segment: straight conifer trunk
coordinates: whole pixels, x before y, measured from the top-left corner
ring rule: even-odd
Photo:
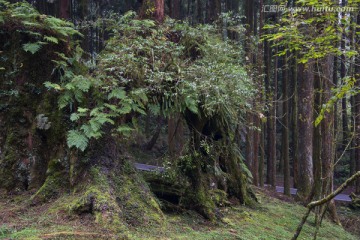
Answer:
[[[306,64],[298,64],[298,82],[299,86],[298,91],[298,116],[299,136],[298,142],[299,164],[299,179],[302,179],[298,183],[298,191],[297,195],[301,201],[307,201],[311,191],[314,180],[313,173],[313,135],[314,131],[313,122],[314,89],[313,62],[311,60]]]
[[[333,151],[334,144],[334,111],[329,111],[331,112],[326,112],[323,121],[321,122],[322,134],[321,160],[322,162],[323,196],[325,196],[333,192],[333,178],[334,150]],[[331,80],[333,75],[333,56],[327,56],[321,66],[322,66],[323,82],[322,80],[323,100],[323,104],[325,104],[329,101],[332,96],[331,87],[332,89],[332,84]],[[329,212],[332,218],[335,222],[340,223],[336,210],[335,201],[331,200],[329,203]]]
[[[298,125],[298,93],[297,72],[297,62],[296,57],[294,57],[291,68],[292,68],[291,72],[292,92],[293,99],[292,102],[292,148],[293,172],[293,176],[294,182],[293,187],[296,189],[299,181],[298,178],[299,174],[298,159],[298,136],[299,132]]]
[[[355,95],[355,115],[356,113],[355,120],[355,138],[356,146],[355,151],[356,167],[356,171],[360,171],[360,94]],[[358,88],[360,88],[360,58],[357,56],[355,63],[355,68],[356,86]],[[360,179],[356,179],[356,193],[360,195]],[[357,17],[357,25],[360,26],[360,14],[358,14]],[[358,33],[360,31],[360,27],[359,28],[358,26],[357,31]],[[359,44],[359,36],[357,39],[357,43]]]
[[[289,152],[289,115],[288,117],[289,111],[289,104],[288,83],[288,72],[287,59],[287,55],[284,56],[283,77],[283,84],[282,88],[283,92],[283,111],[284,115],[283,120],[282,144],[283,148],[282,149],[282,155],[284,166],[284,194],[290,196],[290,173]]]

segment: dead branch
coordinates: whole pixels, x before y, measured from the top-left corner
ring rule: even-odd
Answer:
[[[344,183],[333,192],[324,198],[316,201],[310,202],[307,206],[307,211],[305,215],[303,217],[299,225],[298,226],[296,231],[292,239],[292,240],[296,240],[300,234],[303,227],[312,209],[313,209],[318,206],[322,205],[330,201],[343,191],[347,186],[359,178],[360,178],[360,171],[359,171],[345,181]]]

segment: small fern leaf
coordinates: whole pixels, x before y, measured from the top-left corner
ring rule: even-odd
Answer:
[[[108,98],[109,100],[113,98],[119,99],[122,100],[126,98],[126,94],[125,90],[122,89],[124,88],[116,88],[114,89],[109,93]]]
[[[58,42],[59,42],[57,38],[49,36],[44,36],[44,40],[51,43],[58,44]]]
[[[81,114],[76,113],[72,113],[70,117],[70,120],[74,122],[79,120],[81,116],[79,115]]]
[[[120,133],[124,136],[127,137],[131,136],[131,134],[135,129],[132,128],[126,125],[122,125],[118,127],[117,130]]]
[[[68,147],[75,147],[81,150],[82,151],[84,151],[88,145],[88,138],[82,132],[75,130],[70,130],[67,137],[67,143]]]
[[[24,51],[29,52],[33,54],[34,54],[40,50],[41,48],[41,44],[37,43],[26,43],[28,44],[23,44],[23,47]]]

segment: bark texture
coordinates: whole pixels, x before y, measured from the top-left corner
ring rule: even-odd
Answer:
[[[355,142],[357,147],[355,149],[356,169],[356,171],[360,171],[360,120],[360,94],[355,95],[355,114],[356,112],[355,121]],[[356,84],[357,87],[360,88],[360,59],[356,58],[355,70]],[[360,195],[360,180],[359,178],[356,182],[356,193]],[[357,19],[357,24],[360,26],[360,14],[358,14]],[[356,30],[360,32],[360,27]]]
[[[299,137],[298,143],[299,163],[299,179],[302,179],[298,183],[298,191],[297,196],[303,201],[307,201],[312,189],[312,185],[314,181],[313,172],[313,135],[314,131],[313,124],[313,116],[314,94],[314,84],[313,63],[310,61],[307,65],[301,64],[298,65],[298,82],[299,86],[298,93],[298,104],[299,108],[298,113]]]

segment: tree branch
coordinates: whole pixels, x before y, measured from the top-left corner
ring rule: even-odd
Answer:
[[[306,213],[303,217],[301,222],[298,226],[296,232],[293,237],[292,240],[296,240],[300,234],[301,231],[312,209],[320,205],[322,205],[330,201],[343,191],[346,187],[354,181],[360,178],[360,171],[359,171],[345,181],[344,183],[333,192],[324,198],[317,201],[314,201],[308,204],[307,207],[308,209]]]

